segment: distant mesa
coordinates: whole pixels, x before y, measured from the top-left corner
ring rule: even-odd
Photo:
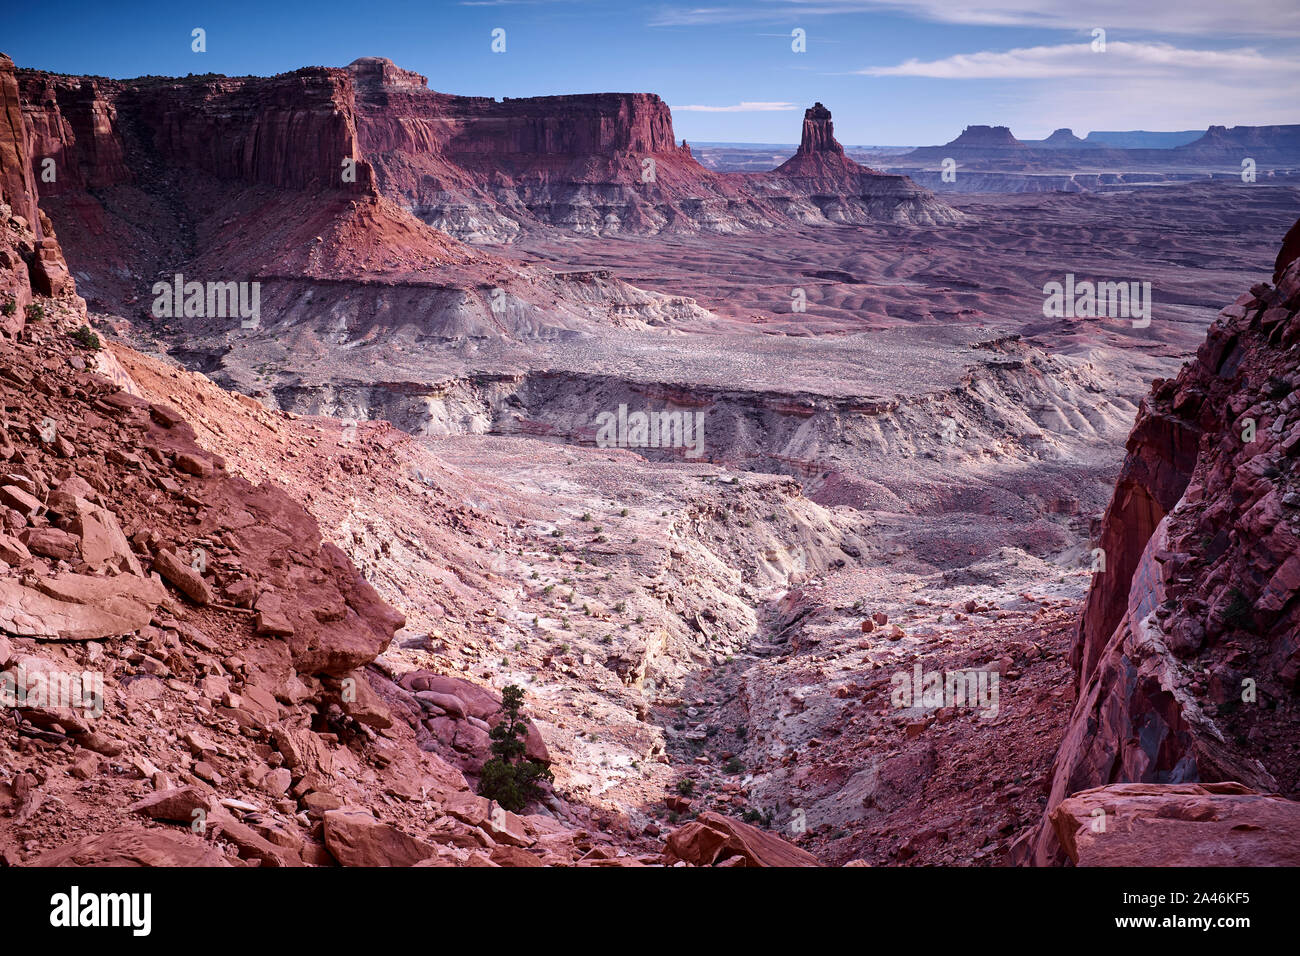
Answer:
[[[1201,149],[1212,148],[1225,149],[1254,148],[1300,150],[1300,125],[1288,125],[1248,126],[1227,127],[1219,125],[1211,125],[1202,137],[1186,145],[1188,149]]]
[[[1007,126],[974,125],[966,127],[960,135],[946,145],[955,147],[994,148],[1023,148],[1024,144],[1015,138]]]
[[[1087,149],[1098,148],[1097,144],[1091,143],[1076,136],[1070,128],[1061,128],[1056,130],[1046,139],[1039,141],[1023,141],[1024,145],[1036,148],[1053,149]]]

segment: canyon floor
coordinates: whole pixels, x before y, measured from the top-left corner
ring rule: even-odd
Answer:
[[[474,339],[422,336],[418,320],[340,343],[277,339],[276,325],[196,336],[104,315],[98,321],[153,358],[119,355],[144,394],[178,407],[234,473],[285,485],[409,623],[376,665],[390,675],[425,667],[499,688],[519,683],[555,762],[556,788],[569,801],[614,813],[631,844],[651,850],[674,823],[695,811],[715,808],[773,829],[826,862],[994,864],[1043,813],[1051,764],[1075,699],[1066,652],[1092,573],[1097,517],[1109,499],[1139,403],[1154,378],[1172,376],[1200,343],[1213,316],[1241,290],[1268,277],[1280,238],[1294,219],[1300,183],[1184,184],[1103,193],[958,196],[950,201],[966,218],[950,226],[812,226],[760,234],[592,238],[538,232],[493,252],[593,284],[613,278],[684,304],[650,325]],[[596,448],[594,420],[624,403],[631,410],[687,409],[704,413],[704,454],[692,460],[679,449]],[[1069,273],[1083,279],[1151,282],[1151,321],[1044,318],[1042,286]],[[895,707],[892,676],[983,669],[1001,678],[996,708]],[[241,400],[213,382],[258,397]]]

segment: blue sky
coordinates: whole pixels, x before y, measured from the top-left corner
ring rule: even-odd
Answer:
[[[12,2],[0,16],[0,47],[21,66],[118,77],[196,73],[271,74],[307,65],[344,65],[359,56],[381,55],[429,77],[430,87],[444,92],[497,97],[604,91],[656,91],[672,106],[677,135],[693,141],[796,142],[803,108],[819,100],[832,110],[839,140],[854,145],[942,143],[971,123],[1007,125],[1021,138],[1039,138],[1064,125],[1081,135],[1092,129],[1191,129],[1213,124],[1300,123],[1300,4],[1293,0],[969,0],[699,0],[695,3],[550,0],[244,2]],[[207,31],[207,53],[192,53],[190,33],[197,26]],[[493,28],[506,30],[506,52],[491,52]],[[793,52],[791,31],[806,31],[806,52]],[[1095,28],[1105,29],[1105,50],[1093,49]]]

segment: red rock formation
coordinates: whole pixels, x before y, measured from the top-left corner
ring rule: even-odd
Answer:
[[[40,208],[33,142],[20,106],[20,94],[12,61],[0,53],[0,221],[6,226],[0,246],[0,331],[15,335],[23,328],[27,308],[33,303],[33,296],[70,297],[75,296],[75,287],[50,221]]]
[[[1051,818],[1057,837],[1072,862],[1079,866],[1150,866],[1157,861],[1168,861],[1185,866],[1300,866],[1300,802],[1261,794],[1235,783],[1199,784],[1119,784],[1083,791],[1065,800],[1052,811]]]
[[[38,193],[32,168],[33,155],[30,135],[24,122],[19,90],[13,64],[7,56],[0,54],[0,143],[0,188],[3,192],[4,201],[9,204],[14,214],[21,216],[30,224],[38,222],[37,207]]]
[[[843,148],[834,137],[833,126],[830,111],[824,107],[822,103],[817,102],[805,111],[800,145],[796,155],[805,155],[816,152],[830,152],[843,154]]]
[[[48,160],[53,160],[54,181],[43,180],[41,192],[47,197],[78,189],[100,189],[132,181],[119,131],[116,107],[101,91],[101,84],[112,86],[112,81],[95,78],[76,78],[44,73],[24,72],[22,76],[22,97],[26,122],[32,141],[32,166],[38,170]]]
[[[1097,544],[1103,556],[1102,570],[1095,576],[1080,618],[1078,636],[1070,655],[1079,686],[1085,684],[1094,671],[1097,659],[1126,611],[1131,579],[1154,531],[1164,517],[1179,501],[1195,468],[1202,432],[1195,419],[1176,412],[1173,406],[1175,383],[1160,381],[1153,388],[1153,397],[1145,400],[1127,444],[1128,451]]]
[[[788,867],[815,867],[820,865],[815,857],[768,832],[711,811],[704,811],[693,821],[677,829],[669,836],[664,858],[669,865],[682,861],[697,866]]]
[[[1113,783],[1197,783],[1235,781],[1262,792],[1300,793],[1300,759],[1286,743],[1299,731],[1295,705],[1300,682],[1300,497],[1293,460],[1300,451],[1300,374],[1294,346],[1300,341],[1300,262],[1290,262],[1275,287],[1259,284],[1222,312],[1201,348],[1174,381],[1156,381],[1140,412],[1116,493],[1102,523],[1105,570],[1096,574],[1072,653],[1080,694],[1052,771],[1048,813],[1073,793]],[[1017,858],[1042,864],[1062,861],[1058,832],[1046,821],[1017,850]],[[1182,863],[1172,846],[1165,856],[1145,863]]]
[[[1300,221],[1291,227],[1286,235],[1275,263],[1273,278],[1274,285],[1280,282],[1283,274],[1290,264],[1300,258]]]
[[[772,172],[774,176],[827,180],[829,185],[835,182],[850,183],[859,175],[879,175],[846,157],[842,146],[834,137],[830,111],[819,102],[805,111],[801,141],[796,155]]]
[[[932,206],[929,193],[906,177],[879,173],[848,158],[834,136],[830,111],[819,102],[806,110],[800,147],[794,156],[769,174],[749,174],[746,178],[762,193],[780,195],[781,215],[803,222],[866,222],[876,220],[923,222],[955,221],[955,217]]]
[[[591,233],[712,230],[726,232],[770,226],[793,218],[802,221],[893,219],[954,222],[958,216],[904,178],[879,176],[847,159],[833,136],[829,112],[820,103],[808,111],[804,131],[805,145],[784,171],[750,177],[713,174],[698,164],[685,144],[676,145],[669,107],[653,94],[602,94],[495,100],[479,97],[456,97],[432,92],[387,61],[370,58],[348,67],[357,77],[357,111],[361,149],[376,165],[381,190],[435,225],[461,235],[511,239],[520,228],[540,223]],[[853,211],[823,218],[797,177],[818,179],[816,191],[845,195]],[[818,162],[803,163],[815,153]]]
[[[261,281],[265,326],[317,322],[337,334],[339,314],[352,326],[408,321],[410,314],[425,315],[429,334],[492,336],[534,333],[540,324],[590,321],[590,304],[553,277],[462,246],[449,237],[508,242],[526,230],[564,229],[590,234],[758,230],[792,222],[954,222],[960,215],[902,176],[880,176],[844,158],[818,113],[809,136],[826,147],[797,158],[799,164],[765,177],[713,175],[674,140],[668,106],[652,94],[603,94],[496,100],[434,93],[423,78],[379,58],[363,58],[345,69],[308,68],[270,78],[206,76],[118,81],[19,71],[25,134],[35,144],[22,165],[27,176],[38,157],[53,158],[60,175],[45,203],[69,241],[68,255],[85,273],[82,289],[101,309],[128,315],[139,311],[155,280],[181,272],[204,281]],[[229,332],[228,316],[185,321],[190,337]],[[502,316],[488,310],[486,291],[501,286],[515,304]],[[44,287],[59,286],[56,252],[41,253]]]

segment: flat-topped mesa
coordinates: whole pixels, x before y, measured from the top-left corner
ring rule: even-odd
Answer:
[[[370,165],[361,158],[356,141],[351,75],[342,70],[312,67],[270,77],[191,76],[182,78],[149,77],[123,81],[17,70],[24,120],[30,131],[36,156],[56,157],[60,176],[52,195],[129,183],[140,164],[127,162],[128,142],[124,129],[135,129],[146,139],[155,160],[171,167],[195,169],[223,180],[270,187],[316,191],[331,190],[374,196]],[[342,160],[355,160],[355,176],[344,179],[339,170]]]
[[[1087,145],[1084,140],[1076,136],[1070,128],[1058,128],[1049,137],[1037,144],[1041,147],[1058,148],[1082,148]]]
[[[843,148],[834,137],[831,113],[822,103],[816,102],[813,107],[806,109],[803,122],[801,142],[797,155],[805,155],[815,153],[832,153],[843,155]]]
[[[953,146],[988,148],[1023,148],[1024,144],[1015,138],[1008,127],[1002,126],[973,125],[965,128],[959,136],[946,145]]]

